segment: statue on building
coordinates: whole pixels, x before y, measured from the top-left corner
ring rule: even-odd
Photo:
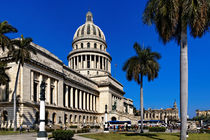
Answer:
[[[112,104],[112,110],[115,111],[116,111],[117,105],[116,101],[115,101],[113,106]]]

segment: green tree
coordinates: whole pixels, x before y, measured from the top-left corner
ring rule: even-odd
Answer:
[[[5,73],[7,64],[3,62],[0,62],[0,85],[6,85],[10,80],[10,79],[6,72]]]
[[[0,23],[0,45],[3,51],[5,50],[5,47],[7,47],[11,46],[10,42],[11,42],[9,38],[9,37],[6,36],[6,34],[11,33],[16,33],[17,31],[18,30],[11,25],[7,23],[9,22],[5,21],[4,21]]]
[[[145,75],[148,79],[148,81],[154,80],[158,75],[159,69],[159,63],[156,61],[161,58],[160,54],[156,52],[152,52],[150,48],[143,48],[137,43],[135,43],[133,47],[134,48],[136,52],[136,56],[134,56],[128,59],[125,63],[123,67],[123,70],[126,71],[126,76],[129,81],[131,81],[133,78],[139,85],[140,83],[140,97],[141,115],[141,133],[143,133],[143,78]]]
[[[186,140],[187,120],[187,115],[188,93],[188,57],[187,32],[190,31],[190,34],[194,37],[202,37],[205,32],[207,31],[210,24],[209,19],[210,14],[209,10],[210,4],[209,0],[149,0],[144,11],[143,16],[143,22],[149,25],[154,24],[157,31],[160,37],[164,44],[174,39],[180,46],[180,103],[181,109],[180,107],[181,115],[181,140]]]
[[[15,85],[13,93],[14,105],[14,130],[15,132],[17,128],[16,111],[17,111],[16,108],[16,92],[18,81],[18,79],[21,65],[22,66],[24,66],[24,64],[26,61],[30,61],[31,57],[31,52],[30,54],[31,50],[34,54],[36,54],[35,49],[32,49],[34,48],[30,45],[32,41],[32,39],[30,38],[24,38],[22,34],[20,39],[15,39],[10,42],[14,45],[14,49],[13,49],[8,52],[8,56],[11,56],[18,65],[17,73],[16,78]]]

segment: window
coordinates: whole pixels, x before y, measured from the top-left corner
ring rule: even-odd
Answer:
[[[91,16],[89,14],[87,17],[87,21],[91,21]]]
[[[88,41],[87,46],[87,48],[90,48],[90,43]]]
[[[54,89],[51,85],[50,92],[50,104],[53,104],[53,93]]]
[[[100,50],[102,50],[102,45],[100,45]]]
[[[97,44],[95,42],[94,44],[94,48],[96,49],[97,48]]]
[[[76,45],[76,49],[78,49],[78,45]]]
[[[35,102],[37,102],[37,87],[38,89],[37,85],[38,86],[37,82],[34,81],[34,87],[33,91],[34,89],[33,100]]]
[[[87,68],[90,68],[90,55],[87,55]]]
[[[83,48],[83,43],[81,43],[81,48]]]

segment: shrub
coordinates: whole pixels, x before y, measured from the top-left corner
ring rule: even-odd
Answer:
[[[86,128],[82,128],[82,133],[85,133],[90,132],[90,129]]]
[[[53,131],[52,134],[53,138],[55,138],[55,140],[70,140],[74,135],[73,131],[69,130],[55,130],[57,131]]]
[[[210,133],[210,129],[200,129],[200,133]]]
[[[53,132],[55,130],[52,128],[46,128],[46,132]]]
[[[166,130],[166,128],[164,127],[150,127],[149,130],[149,132],[165,132]]]
[[[71,125],[70,128],[77,128],[77,125]]]

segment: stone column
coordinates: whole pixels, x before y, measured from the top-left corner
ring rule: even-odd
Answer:
[[[70,107],[73,108],[73,87],[71,87],[70,94],[70,101],[71,99],[70,103]]]
[[[55,80],[55,104],[58,105],[58,82],[59,81]]]
[[[86,107],[86,94],[87,93],[83,92],[83,108],[85,111]]]
[[[95,105],[96,111],[99,111],[99,104],[98,106],[99,101],[99,97],[96,96],[96,100]]]
[[[31,101],[33,101],[34,91],[34,73],[35,72],[31,71],[31,96],[30,97]]]
[[[95,95],[93,95],[93,111],[95,111]]]
[[[78,108],[78,91],[79,90],[75,89],[75,108]]]
[[[37,100],[39,103],[40,99],[39,101],[40,95],[41,94],[38,94],[40,91],[40,86],[43,79],[43,75],[40,74],[39,77],[39,83],[37,88]]]
[[[94,68],[97,68],[96,57],[96,55],[94,55]]]
[[[99,61],[99,67],[97,68],[101,69],[100,65],[101,67],[101,56],[97,57],[99,58],[98,61],[99,59],[98,63]]]
[[[88,110],[92,110],[92,94],[90,94],[90,108],[89,106],[90,109]]]
[[[79,96],[79,109],[82,109],[82,91],[80,89]]]
[[[68,98],[69,100],[68,93],[68,86],[66,86],[65,97],[65,107],[68,107],[69,105]]]
[[[110,61],[108,63],[109,67],[109,71],[111,74],[111,62]]]
[[[106,66],[105,70],[108,71],[108,60],[106,59],[105,58],[106,62],[105,64]]]
[[[46,102],[49,103],[50,103],[50,93],[51,85],[51,81],[50,77],[48,77],[46,82],[47,82],[46,95]]]
[[[104,70],[104,57],[102,57],[102,70]]]
[[[94,56],[90,55],[90,67],[91,69],[94,68],[93,63],[95,61],[92,61],[92,57]]]
[[[89,97],[89,93],[87,93],[87,110],[90,110],[89,102],[90,104]]]
[[[77,69],[79,69],[79,56],[75,56],[77,57]]]
[[[87,69],[87,55],[85,55],[84,68]]]

